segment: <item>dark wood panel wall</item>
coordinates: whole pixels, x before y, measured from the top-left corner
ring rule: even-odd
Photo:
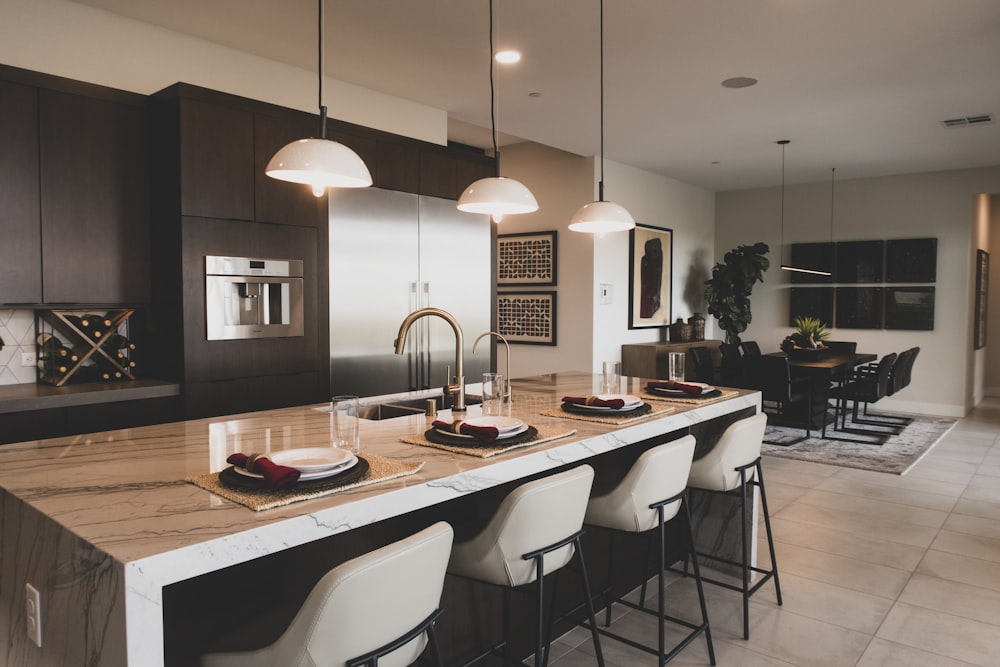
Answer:
[[[203,416],[326,400],[328,387],[328,274],[326,197],[314,198],[308,187],[276,181],[263,175],[264,166],[277,149],[292,140],[318,134],[318,116],[182,83],[148,97],[92,84],[0,65],[0,222],[6,234],[0,247],[0,307],[103,306],[139,306],[149,329],[144,375],[181,382],[186,416]],[[302,258],[306,264],[307,335],[294,341],[222,341],[214,348],[204,338],[204,254]],[[377,187],[455,199],[470,182],[494,174],[494,161],[477,150],[459,146],[439,146],[331,119],[327,136],[353,148],[369,166]]]

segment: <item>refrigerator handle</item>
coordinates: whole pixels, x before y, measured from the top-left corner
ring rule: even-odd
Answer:
[[[407,360],[408,382],[410,391],[416,390],[420,388],[420,382],[419,353],[421,343],[418,335],[417,340],[410,340],[409,347],[406,356]],[[416,281],[410,281],[408,286],[409,298],[409,313],[419,309],[420,305],[420,301],[418,289],[418,285]],[[418,330],[415,334],[419,334],[419,327]]]
[[[431,353],[430,318],[423,318],[422,339],[421,349],[424,367],[423,374],[423,389],[430,389],[433,385],[434,379],[432,375],[433,370]],[[421,283],[421,297],[422,307],[431,307],[430,288],[430,284],[428,280]]]

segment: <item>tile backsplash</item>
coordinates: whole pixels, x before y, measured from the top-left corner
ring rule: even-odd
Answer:
[[[35,332],[35,318],[34,311],[21,309],[11,310],[0,309],[0,338],[5,343],[0,352],[0,385],[36,383],[36,366],[21,366],[22,353],[36,353]]]

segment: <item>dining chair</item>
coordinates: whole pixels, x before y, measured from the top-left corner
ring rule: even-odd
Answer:
[[[755,356],[761,356],[761,351],[757,341],[743,341],[740,346],[744,357]]]
[[[706,346],[693,346],[688,350],[693,361],[694,380],[705,383],[713,384],[715,373],[714,364],[710,349]]]
[[[739,344],[727,343],[722,343],[719,347],[721,356],[720,375],[720,381],[723,385],[733,387],[746,387],[746,377],[743,357],[741,353]]]
[[[882,357],[873,369],[858,369],[853,378],[842,385],[830,389],[827,395],[837,401],[834,423],[835,431],[861,433],[872,438],[871,443],[864,440],[832,436],[829,438],[865,444],[882,445],[892,433],[878,432],[846,427],[847,402],[852,402],[852,420],[857,422],[859,403],[874,403],[884,398],[887,394],[890,375],[898,355],[893,352]],[[822,437],[827,439],[826,424],[824,419]],[[836,426],[838,416],[841,421],[841,427]]]
[[[643,651],[656,655],[660,666],[669,661],[701,634],[705,635],[710,663],[716,664],[698,559],[695,554],[687,487],[696,441],[692,435],[686,435],[678,440],[649,449],[637,459],[620,483],[608,492],[591,498],[586,509],[585,525],[599,527],[609,532],[608,587],[606,594],[613,589],[614,575],[624,567],[615,563],[615,536],[619,534],[641,534],[658,545],[657,588],[657,609],[653,610],[644,606],[644,595],[637,604],[622,596],[609,600],[605,614],[605,628],[611,625],[612,605],[617,603],[650,615],[657,617],[657,644],[655,648],[606,629],[599,629],[601,634]],[[665,609],[665,573],[668,541],[666,524],[678,517],[683,520],[685,531],[678,536],[684,542],[685,556],[692,563],[701,615],[700,621],[693,622],[667,615]],[[690,631],[667,651],[665,621],[669,621]],[[646,568],[643,562],[641,575],[646,579]],[[635,566],[625,565],[631,571]]]
[[[453,539],[453,529],[448,523],[439,522],[411,536],[351,560],[332,569],[314,587],[286,631],[271,645],[254,651],[209,653],[201,657],[201,667],[312,667],[342,665],[349,667],[376,666],[383,657],[385,666],[403,666],[413,664],[430,644],[435,664],[442,665],[433,627],[441,611],[439,607],[445,574]]]
[[[764,441],[770,444],[786,446],[796,444],[811,437],[811,426],[813,406],[811,379],[804,377],[792,377],[788,358],[784,356],[761,355],[745,357],[744,362],[749,387],[761,391],[762,410],[769,415],[777,416],[780,422],[803,427],[806,435],[796,439],[785,441]],[[795,406],[801,406],[796,411]]]
[[[913,365],[920,348],[914,347],[903,351],[898,355],[890,373],[889,379],[886,391],[886,396],[893,396],[909,385],[911,379]],[[896,415],[881,415],[875,416],[868,413],[869,404],[865,402],[863,412],[864,418],[857,418],[858,423],[880,426],[896,427],[900,433],[902,428],[913,422],[913,418]]]
[[[574,561],[583,587],[588,619],[598,665],[604,664],[582,548],[583,521],[595,471],[587,464],[521,485],[505,497],[488,523],[471,539],[453,545],[448,573],[503,589],[503,639],[464,664],[469,665],[493,655],[508,663],[518,665],[522,663],[508,652],[511,620],[511,594],[512,590],[533,585],[536,598],[536,648],[533,661],[536,667],[547,664],[550,638],[546,622],[544,578]]]
[[[741,544],[740,562],[706,553],[698,552],[698,557],[740,567],[741,583],[737,585],[702,575],[702,581],[742,593],[742,605],[744,639],[749,639],[749,600],[764,584],[773,579],[777,604],[783,605],[772,531],[761,464],[761,445],[767,422],[766,415],[759,413],[732,423],[723,433],[716,445],[702,457],[692,462],[687,484],[689,488],[735,497],[739,500],[740,510]],[[755,488],[759,494],[770,558],[770,569],[753,565],[752,551],[757,545],[750,543],[756,533],[750,519],[756,508],[750,494]],[[751,585],[751,575],[762,575],[756,582]]]

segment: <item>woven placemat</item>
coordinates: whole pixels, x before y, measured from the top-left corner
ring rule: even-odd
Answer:
[[[666,396],[650,393],[644,389],[641,393],[643,399],[692,405],[701,405],[711,403],[730,398],[739,394],[739,391],[720,389],[719,396],[705,397],[680,397]]]
[[[219,481],[219,472],[188,478],[187,481],[216,495],[254,510],[259,511],[287,505],[300,501],[314,499],[413,474],[421,470],[424,465],[424,461],[410,462],[398,461],[366,452],[363,456],[369,463],[369,470],[363,478],[352,483],[327,487],[314,487],[307,489],[298,489],[294,486],[280,489],[237,489],[226,486]]]
[[[545,416],[594,422],[606,424],[622,425],[642,421],[654,416],[663,415],[673,412],[676,408],[672,407],[651,406],[650,410],[637,416],[627,413],[615,415],[596,412],[592,415],[567,412],[560,407],[542,411],[541,415]]]
[[[541,427],[535,427],[537,431],[537,437],[530,440],[511,445],[488,447],[480,445],[473,447],[465,447],[442,444],[429,441],[423,433],[411,435],[400,439],[404,442],[415,445],[423,446],[480,458],[487,458],[518,449],[530,447],[572,435],[576,433],[576,429],[566,430]]]

